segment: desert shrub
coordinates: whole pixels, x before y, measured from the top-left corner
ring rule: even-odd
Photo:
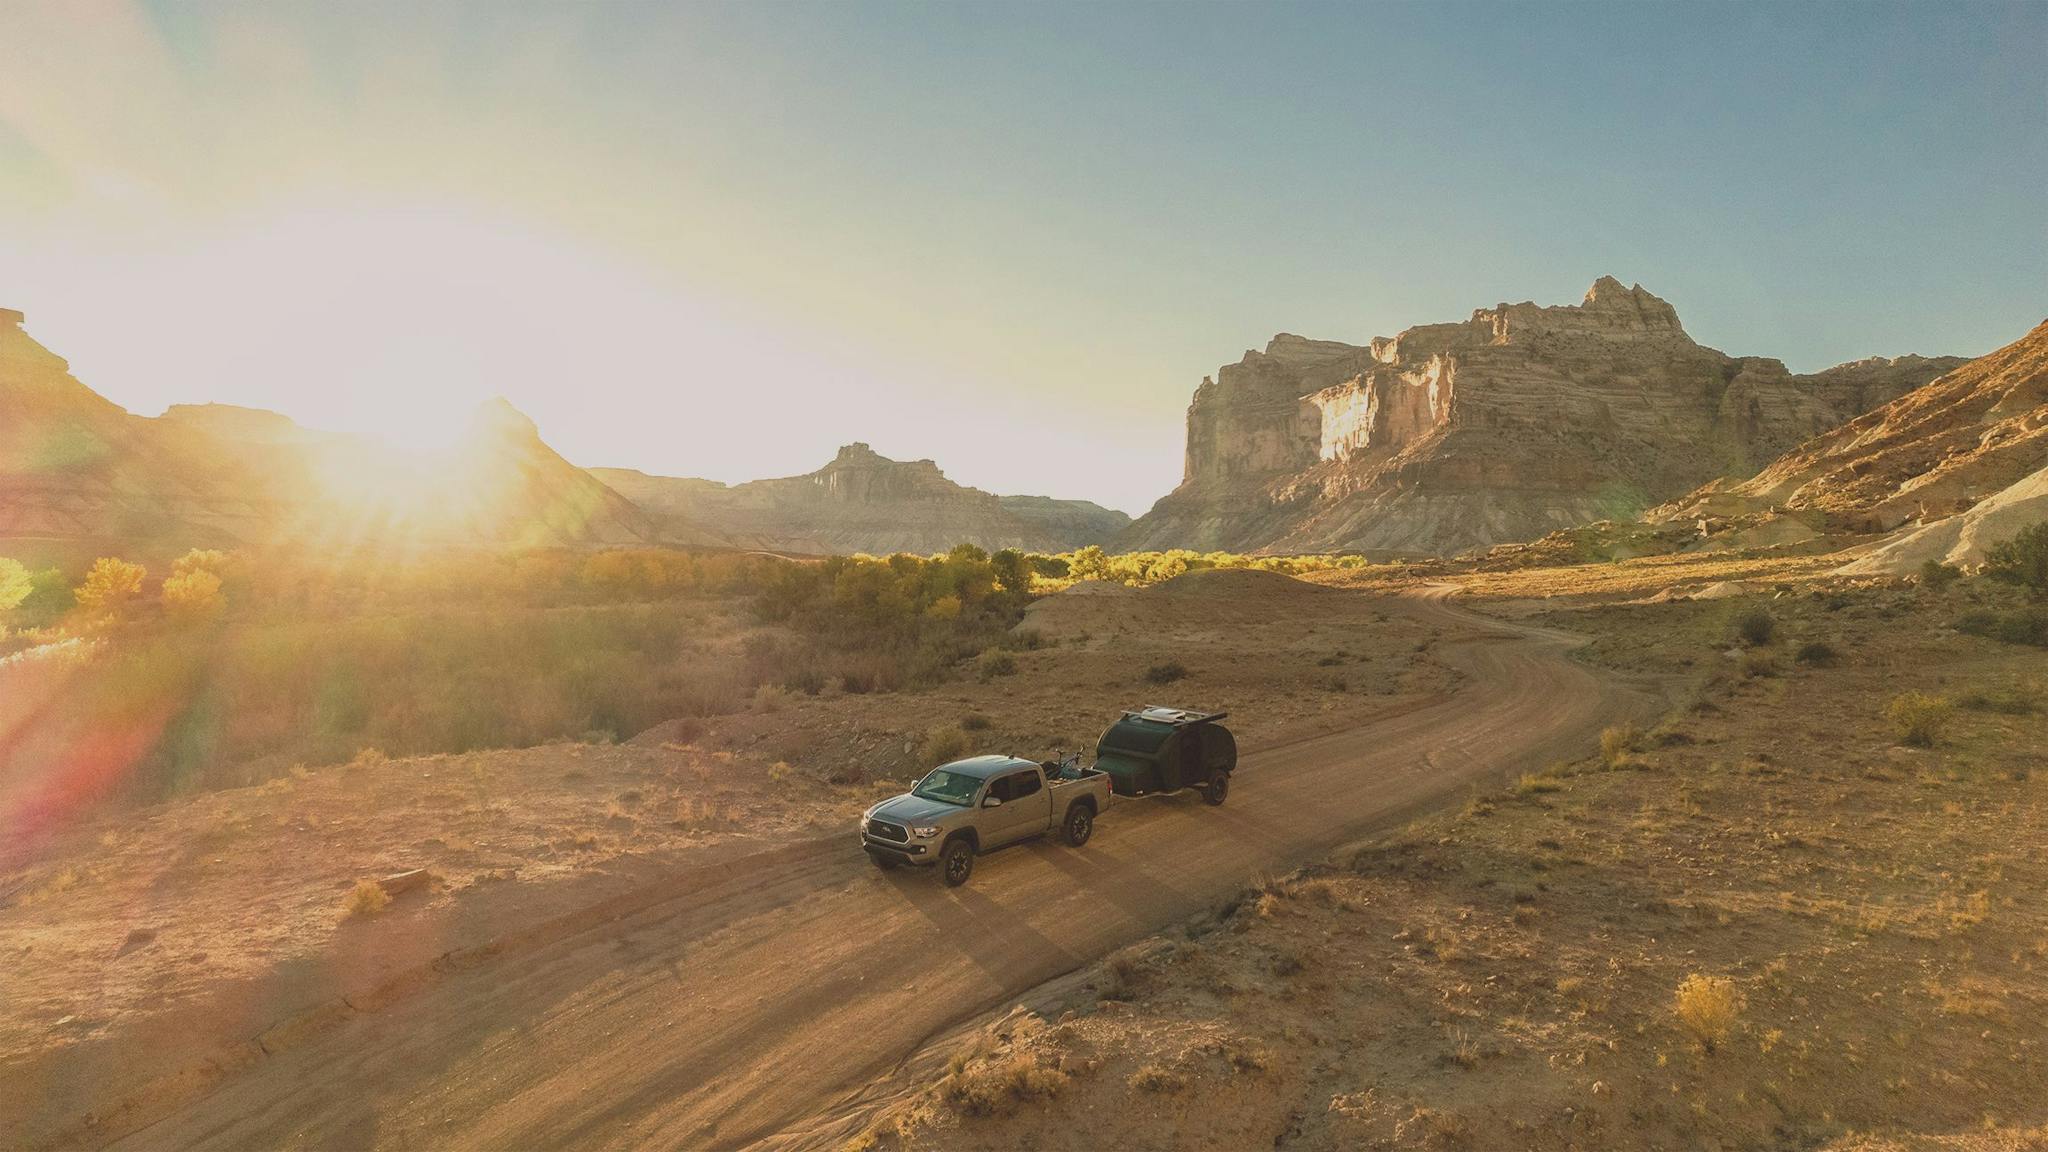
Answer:
[[[2048,692],[2039,681],[2023,680],[2013,685],[1969,690],[1957,696],[1955,703],[1964,709],[2012,715],[2029,715],[2041,710]]]
[[[1513,790],[1517,795],[1530,795],[1554,793],[1564,791],[1564,784],[1555,778],[1543,775],[1530,773],[1520,776]]]
[[[1099,992],[1099,998],[1105,1000],[1129,1000],[1135,992],[1142,978],[1143,968],[1136,955],[1128,950],[1111,955],[1104,965],[1104,982]]]
[[[140,592],[147,572],[143,566],[111,557],[97,559],[74,594],[77,605],[90,613],[116,613]]]
[[[162,586],[162,603],[167,611],[181,617],[194,617],[206,615],[219,607],[222,582],[219,576],[204,568],[194,568],[168,577]]]
[[[1966,634],[1989,638],[1993,637],[1998,628],[2000,618],[1999,614],[1985,609],[1973,609],[1959,616],[1952,626],[1958,631]]]
[[[1776,677],[1779,673],[1779,667],[1775,657],[1766,652],[1751,650],[1743,653],[1738,665],[1739,672],[1746,679],[1765,678]]]
[[[1838,657],[1836,650],[1830,645],[1822,641],[1807,641],[1798,648],[1795,654],[1795,659],[1798,663],[1812,666],[1823,667],[1834,665]]]
[[[973,732],[989,730],[993,725],[993,721],[987,716],[979,713],[968,713],[960,720],[960,727],[965,731]]]
[[[1269,1067],[1270,1059],[1266,1051],[1246,1041],[1233,1038],[1216,1042],[1215,1050],[1235,1072],[1246,1073],[1262,1072]]]
[[[1738,638],[1747,645],[1756,646],[1769,645],[1775,637],[1777,622],[1768,609],[1758,606],[1745,611],[1736,618],[1735,627]]]
[[[1937,592],[1942,590],[1962,576],[1961,570],[1953,565],[1944,563],[1938,559],[1929,557],[1921,566],[1918,573],[1918,581],[1924,587]]]
[[[1600,739],[1601,758],[1604,764],[1610,768],[1618,766],[1626,760],[1627,754],[1638,747],[1642,738],[1640,732],[1633,723],[1625,723],[1608,727],[1602,731]]]
[[[928,766],[936,766],[961,758],[967,750],[968,744],[966,737],[958,727],[940,726],[928,730],[919,744],[919,757]]]
[[[0,612],[10,612],[25,601],[34,590],[34,581],[26,568],[19,562],[11,558],[0,557]]]
[[[1687,976],[1676,989],[1674,1011],[1680,1023],[1709,1052],[1726,1039],[1733,1027],[1740,1009],[1740,998],[1732,979],[1695,973]]]
[[[1187,1086],[1185,1078],[1174,1069],[1157,1063],[1148,1063],[1137,1069],[1128,1080],[1129,1086],[1134,1089],[1153,1092],[1179,1092]]]
[[[1056,1096],[1067,1085],[1068,1077],[1059,1069],[1042,1064],[1034,1054],[1015,1054],[977,1067],[956,1066],[941,1085],[940,1096],[950,1106],[962,1114],[973,1116],[993,1116],[1005,1113],[1020,1104]]]
[[[345,900],[343,910],[345,918],[364,918],[375,915],[390,904],[391,898],[381,884],[371,878],[358,881]]]
[[[1990,636],[2004,643],[2048,647],[2048,610],[2038,609],[2025,609],[2002,614],[1997,619]]]
[[[1176,682],[1186,677],[1189,673],[1183,665],[1175,660],[1153,664],[1146,669],[1143,677],[1146,683],[1154,685],[1164,685]]]
[[[2048,597],[2048,522],[2041,522],[2023,529],[2013,537],[1994,545],[1987,551],[1983,573],[1993,579],[2018,585],[2028,590],[2036,597]]]
[[[792,692],[798,692],[807,696],[818,696],[828,684],[828,677],[821,668],[814,666],[806,666],[789,675],[783,682],[784,687]]]
[[[1885,713],[1897,740],[1903,744],[1924,747],[1933,747],[1952,716],[1953,706],[1946,697],[1910,691],[1895,696],[1888,704]]]
[[[1016,659],[1008,652],[999,650],[985,653],[979,661],[979,676],[984,681],[1003,676],[1014,675],[1017,670]]]

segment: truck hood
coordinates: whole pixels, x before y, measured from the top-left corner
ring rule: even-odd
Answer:
[[[952,816],[968,813],[971,809],[909,794],[903,794],[881,803],[867,813],[868,816],[887,820],[907,826],[940,822]]]

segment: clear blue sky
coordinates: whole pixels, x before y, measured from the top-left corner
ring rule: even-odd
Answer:
[[[1693,337],[1732,353],[1780,356],[1799,371],[1872,354],[1983,352],[2019,336],[2048,310],[2048,4],[1606,5],[920,5],[60,5],[0,7],[0,295],[93,386],[139,412],[200,398],[260,404],[326,427],[439,426],[483,396],[506,394],[573,460],[732,480],[809,470],[854,438],[894,456],[936,458],[956,479],[1000,491],[1090,497],[1137,513],[1178,481],[1183,408],[1198,379],[1280,330],[1357,341],[1506,300],[1573,301],[1601,273],[1639,282],[1674,302]]]

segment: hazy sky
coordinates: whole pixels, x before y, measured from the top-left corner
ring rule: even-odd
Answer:
[[[1358,341],[1507,300],[1572,301],[1601,273],[1639,282],[1675,303],[1694,338],[1734,353],[1780,356],[1799,371],[1876,353],[1980,353],[2018,337],[2048,308],[2048,5],[1467,5],[514,4],[142,4],[0,1],[0,297],[89,384],[136,412],[209,399],[277,408],[309,424],[431,442],[483,397],[504,394],[572,461],[733,480],[807,471],[856,438],[989,490],[1089,497],[1137,513],[1179,480],[1183,409],[1199,378],[1280,330]]]

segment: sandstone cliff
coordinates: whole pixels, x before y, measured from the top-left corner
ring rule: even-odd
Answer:
[[[1088,502],[1034,497],[1000,497],[949,481],[932,460],[896,461],[878,455],[863,443],[843,447],[832,462],[811,474],[728,485],[706,480],[653,476],[633,470],[596,468],[592,474],[655,515],[715,532],[736,546],[794,553],[934,553],[964,542],[990,549],[1013,547],[1037,551],[1059,551],[1108,541],[1129,524],[1129,517]]]
[[[132,415],[92,391],[70,374],[68,363],[27,336],[19,312],[0,310],[0,540],[113,542],[173,535],[198,543],[230,545],[254,538],[278,515],[274,501],[205,435]]]
[[[519,546],[636,544],[666,540],[652,518],[547,447],[530,421],[499,400],[482,408],[458,444],[446,454],[423,458],[353,438],[309,430],[276,413],[224,405],[176,405],[158,418],[135,417],[73,378],[66,362],[26,335],[20,313],[0,310],[0,538],[14,551],[62,552],[69,548],[152,554],[189,548],[301,542],[312,545]]]
[[[1352,549],[1385,554],[1449,554],[1605,519],[1625,520],[1715,477],[1746,475],[1794,445],[1931,379],[1962,361],[1913,357],[1859,361],[1812,375],[1793,375],[1776,359],[1730,357],[1691,340],[1670,303],[1603,276],[1577,305],[1500,304],[1462,322],[1419,326],[1360,346],[1283,334],[1201,384],[1190,407],[1183,483],[1117,539],[1119,547],[1298,551]]]

